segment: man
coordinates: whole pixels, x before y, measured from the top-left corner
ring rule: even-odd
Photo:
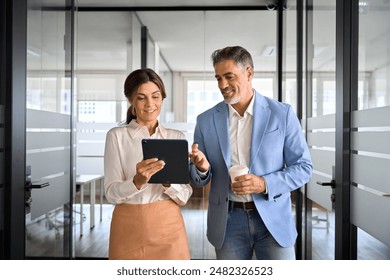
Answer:
[[[295,259],[294,245],[297,235],[295,224],[292,214],[290,193],[309,181],[313,169],[307,145],[299,122],[290,105],[285,104],[263,96],[252,88],[252,82],[254,71],[253,63],[250,53],[239,45],[214,51],[212,57],[215,73],[224,101],[198,116],[194,134],[194,144],[190,153],[191,163],[191,184],[195,187],[203,187],[211,180],[209,198],[207,237],[215,248],[217,259],[252,259],[253,255],[258,259]],[[233,165],[247,165],[249,173],[230,179],[228,169]]]

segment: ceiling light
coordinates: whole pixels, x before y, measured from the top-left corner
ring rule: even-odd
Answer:
[[[273,46],[268,46],[268,45],[264,47],[262,54],[262,56],[275,56],[276,52],[276,48]]]

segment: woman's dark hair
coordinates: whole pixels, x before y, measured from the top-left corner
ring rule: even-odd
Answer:
[[[214,68],[216,64],[225,60],[231,60],[235,61],[236,64],[239,64],[246,68],[246,67],[250,66],[253,70],[254,68],[253,61],[250,53],[244,48],[240,46],[231,46],[227,47],[224,47],[226,48],[216,50],[212,53],[211,58]]]
[[[124,83],[124,95],[131,101],[141,85],[148,82],[153,82],[159,89],[162,95],[162,99],[166,99],[166,94],[164,84],[160,77],[154,70],[147,68],[143,69],[139,69],[134,71],[129,74]],[[127,124],[131,122],[131,120],[136,118],[136,113],[132,105],[128,109],[126,119]]]

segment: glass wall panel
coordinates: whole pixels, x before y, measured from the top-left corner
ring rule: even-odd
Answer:
[[[355,95],[354,110],[352,117],[352,149],[351,166],[352,196],[351,201],[352,223],[358,227],[358,259],[390,259],[390,249],[389,228],[385,226],[390,223],[387,215],[389,202],[387,196],[390,192],[390,186],[384,182],[388,182],[388,171],[390,167],[390,151],[388,147],[390,127],[389,117],[390,94],[390,2],[370,0],[359,3],[359,16],[358,36],[359,40],[358,73],[358,91]],[[365,215],[367,209],[371,209],[370,216]],[[378,221],[377,225],[374,221]]]
[[[78,116],[78,122],[106,122],[113,123],[125,121],[126,112],[127,108],[122,108],[122,102],[127,102],[123,90],[123,83],[128,73],[136,64],[134,52],[140,50],[140,33],[133,35],[133,21],[139,21],[131,12],[79,12],[77,19],[77,43],[76,47],[77,93],[78,111],[83,110],[88,103],[87,107],[96,109],[96,115],[91,114],[88,121],[84,118],[85,112]],[[138,52],[136,57],[139,58],[140,54]]]
[[[286,1],[284,13],[284,26],[283,49],[283,74],[282,93],[283,101],[293,106],[294,111],[297,112],[297,68],[296,70],[297,62],[297,23],[296,0],[290,0]]]
[[[26,206],[26,258],[70,258],[71,214],[71,189],[72,185],[71,140],[72,107],[71,70],[71,59],[70,9],[66,9],[68,1],[45,1],[36,0],[28,2],[27,23],[27,110],[26,153],[27,175],[30,175],[31,184],[37,188],[31,189],[31,199],[30,204]]]
[[[159,62],[158,57],[158,53],[159,49],[158,46],[149,35],[147,38],[147,65],[145,65],[149,68],[154,69],[157,71],[158,71],[158,64]]]
[[[306,259],[334,259],[334,244],[335,240],[334,227],[334,213],[330,196],[332,191],[330,186],[321,186],[316,182],[329,182],[333,179],[335,162],[335,110],[336,106],[335,99],[336,63],[335,59],[336,35],[336,1],[315,0],[307,2],[307,17],[306,21],[307,27],[306,41],[307,47],[306,57],[307,83],[307,138],[314,167],[312,179],[307,185],[306,192],[306,220],[305,233]]]
[[[298,50],[297,41],[303,36],[298,36],[297,31],[298,26],[297,17],[297,0],[288,0],[284,2],[283,17],[283,33],[281,45],[283,50],[282,80],[282,101],[291,105],[298,118],[302,118],[303,114],[297,115],[303,111],[303,105],[298,103],[298,94],[304,94],[301,92],[297,91],[303,89],[298,87],[298,82],[303,82],[298,80],[302,78],[302,74],[298,76],[297,62],[301,57],[298,58],[298,53],[302,50]],[[304,185],[300,189],[291,193],[293,211],[296,218],[297,227],[301,227],[300,221],[304,219],[304,215],[301,210],[300,197],[301,193],[304,192]],[[296,244],[296,249],[297,259],[302,258],[301,254],[302,250],[301,246],[304,236],[302,229],[298,231],[298,236]],[[300,106],[300,111],[298,110],[298,106]],[[300,47],[303,42],[301,42]]]
[[[127,109],[129,105],[124,93],[124,82],[128,74],[133,70],[140,67],[140,57],[141,43],[140,28],[141,24],[133,12],[90,12],[84,11],[78,13],[76,29],[77,38],[76,42],[76,71],[77,107],[76,176],[94,176],[98,177],[104,175],[104,150],[106,133],[111,128],[125,123]],[[93,190],[91,183],[86,183],[82,193],[77,191],[75,202],[76,220],[75,237],[75,252],[76,258],[99,258],[104,259],[108,257],[108,249],[109,231],[113,206],[105,200],[102,180],[97,179]],[[90,210],[96,210],[96,214]]]
[[[173,73],[160,51],[158,54],[158,61],[159,59],[158,68],[158,73],[160,76],[164,83],[165,88],[167,96],[166,100],[164,101],[164,105],[161,111],[160,118],[161,122],[173,122],[174,120],[173,103]]]

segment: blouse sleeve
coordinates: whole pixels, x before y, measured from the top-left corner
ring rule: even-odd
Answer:
[[[169,196],[172,200],[178,204],[178,205],[183,206],[185,205],[191,196],[193,191],[191,186],[187,184],[172,184],[171,186],[166,189],[164,193]]]
[[[107,134],[106,139],[104,157],[104,185],[105,195],[108,201],[115,204],[122,203],[130,200],[132,196],[138,193],[143,191],[143,189],[139,190],[136,188],[133,182],[133,177],[127,179],[124,173],[120,158],[120,148],[118,144],[117,136],[114,131],[109,131]]]

